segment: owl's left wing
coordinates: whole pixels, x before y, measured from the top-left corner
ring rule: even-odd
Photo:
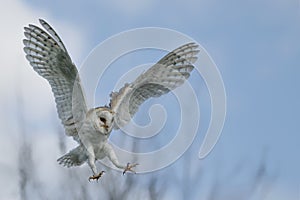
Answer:
[[[154,65],[144,73],[139,76],[135,81],[129,84],[128,83],[117,92],[112,92],[110,96],[111,96],[110,105],[112,109],[115,113],[115,128],[119,128],[124,126],[129,123],[131,119],[137,111],[140,105],[148,99],[152,97],[158,97],[165,94],[183,84],[186,79],[190,76],[190,72],[194,69],[193,63],[197,60],[198,49],[198,45],[194,43],[188,43],[172,51],[162,58],[159,62]]]
[[[87,110],[84,94],[79,78],[77,69],[73,63],[63,43],[58,35],[48,23],[41,19],[40,18],[40,23],[46,29],[44,30],[32,24],[24,28],[25,30],[24,34],[27,39],[23,40],[25,46],[24,49],[26,57],[30,64],[36,72],[50,83],[55,99],[58,115],[61,121],[64,126],[66,135],[71,136],[77,141],[79,141],[78,132],[77,130],[81,125],[85,117]]]

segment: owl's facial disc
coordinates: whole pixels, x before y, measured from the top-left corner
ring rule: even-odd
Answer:
[[[113,124],[113,120],[114,116],[113,115],[110,111],[106,110],[102,111],[99,112],[98,115],[100,128],[102,133],[106,135],[110,133],[112,129]]]

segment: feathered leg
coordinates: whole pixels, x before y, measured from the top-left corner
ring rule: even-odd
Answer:
[[[98,182],[98,179],[102,176],[105,171],[101,171],[98,175],[97,172],[97,168],[95,164],[95,156],[94,151],[92,147],[88,147],[87,149],[88,159],[88,163],[93,172],[93,176],[89,177],[88,181],[93,180],[97,180]]]
[[[117,168],[124,169],[123,174],[123,175],[128,171],[135,173],[136,173],[132,168],[136,167],[139,164],[135,163],[133,164],[127,163],[127,165],[124,165],[120,164],[114,151],[112,147],[107,142],[104,147],[104,151],[106,155],[110,160]]]

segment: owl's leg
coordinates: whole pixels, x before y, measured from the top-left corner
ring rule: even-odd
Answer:
[[[90,176],[88,180],[90,181],[91,180],[97,180],[98,182],[98,179],[102,176],[105,171],[101,171],[98,175],[97,172],[97,168],[95,164],[95,155],[93,149],[94,148],[87,148],[88,158],[88,163],[93,172],[93,176]]]
[[[107,142],[104,147],[104,151],[107,156],[110,160],[117,168],[124,169],[123,174],[123,175],[128,171],[135,173],[136,173],[132,168],[136,167],[139,164],[135,163],[133,164],[127,163],[127,165],[124,165],[120,164],[114,151],[112,147]]]

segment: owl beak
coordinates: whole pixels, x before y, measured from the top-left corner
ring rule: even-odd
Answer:
[[[105,123],[104,125],[100,125],[104,128],[105,128],[106,131],[108,131],[108,127],[109,128]]]

